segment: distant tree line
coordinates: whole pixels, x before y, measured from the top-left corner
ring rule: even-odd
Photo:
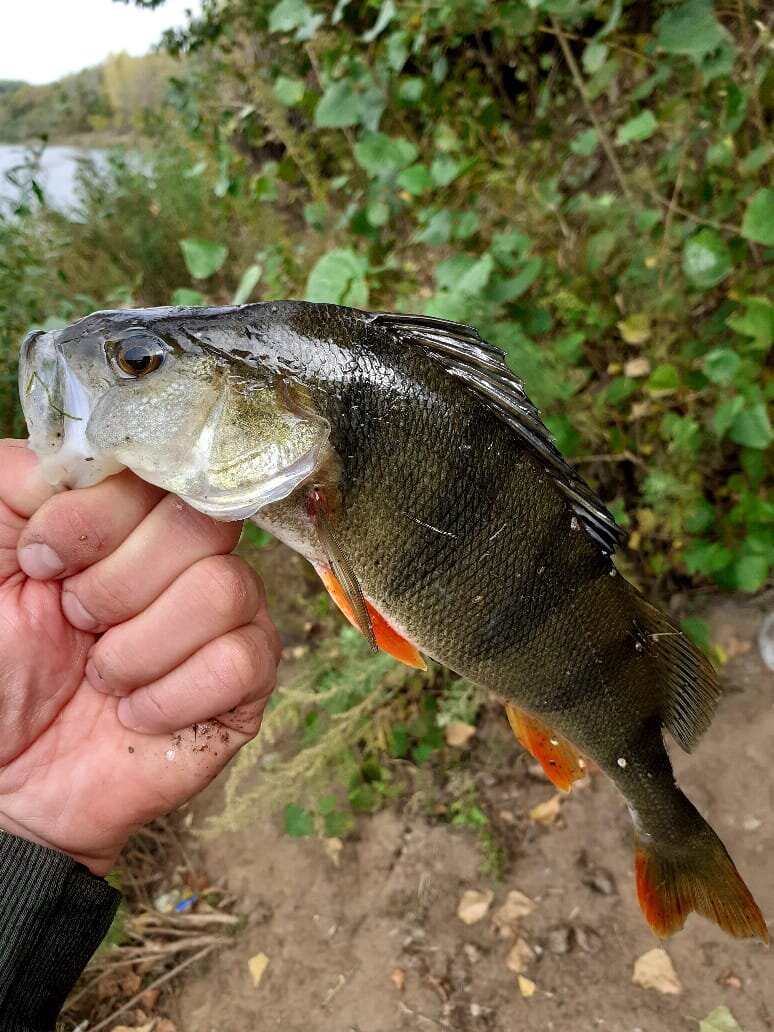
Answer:
[[[44,137],[52,141],[62,141],[89,134],[124,134],[141,132],[148,112],[158,111],[166,99],[170,78],[179,68],[179,62],[165,53],[153,53],[135,58],[123,52],[109,56],[103,64],[63,78],[51,84],[33,85],[17,81],[0,81],[0,141],[8,143],[26,142]]]

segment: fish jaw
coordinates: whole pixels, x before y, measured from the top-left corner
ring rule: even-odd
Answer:
[[[27,335],[21,348],[19,367],[19,391],[29,434],[30,447],[39,458],[44,479],[57,488],[81,488],[93,485],[125,468],[119,461],[95,448],[88,438],[88,427],[92,403],[88,390],[64,360],[57,344],[57,331],[37,331]]]

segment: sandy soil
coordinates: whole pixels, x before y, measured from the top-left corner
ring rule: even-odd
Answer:
[[[530,808],[554,794],[511,738],[501,711],[493,707],[464,759],[510,847],[510,862],[504,879],[492,883],[478,873],[482,855],[474,833],[437,822],[414,798],[362,821],[334,864],[320,840],[290,840],[275,826],[257,827],[201,844],[203,864],[212,875],[223,874],[250,921],[231,949],[222,951],[181,985],[176,1021],[181,1032],[395,1032],[401,1030],[471,1032],[675,1032],[698,1029],[698,1021],[719,1004],[727,1004],[745,1032],[774,1029],[774,954],[760,945],[733,941],[703,920],[692,916],[683,932],[665,944],[683,991],[674,996],[632,985],[634,959],[659,944],[645,924],[635,899],[630,826],[625,807],[610,783],[597,774],[563,800],[558,822],[544,828],[525,818]],[[723,670],[725,692],[716,722],[695,756],[674,752],[678,781],[723,838],[771,924],[774,920],[774,784],[772,773],[774,675],[763,667],[753,640],[762,605],[733,601],[716,604],[708,614],[717,642],[736,655]],[[536,988],[527,999],[504,961],[515,940],[501,937],[491,918],[513,888],[534,900],[534,912],[520,920],[518,932],[537,954],[525,972]],[[491,889],[495,897],[487,917],[468,927],[455,914],[463,891]],[[215,783],[196,805],[196,823],[221,807],[221,786]],[[247,959],[262,951],[270,961],[259,987],[253,987]]]

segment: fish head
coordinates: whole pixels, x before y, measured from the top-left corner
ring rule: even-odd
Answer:
[[[20,360],[20,392],[32,448],[40,458],[45,479],[61,488],[85,488],[124,468],[180,497],[199,510],[219,519],[245,519],[265,506],[286,497],[312,475],[322,457],[331,427],[317,413],[300,405],[293,384],[287,384],[277,370],[246,364],[222,346],[210,347],[206,334],[196,335],[173,308],[139,311],[97,312],[64,329],[30,333],[22,345]]]

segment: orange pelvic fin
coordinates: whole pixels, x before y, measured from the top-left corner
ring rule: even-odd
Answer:
[[[385,652],[406,665],[425,671],[427,666],[417,648],[394,630],[380,613],[366,599],[365,603],[377,645]],[[363,629],[350,604],[345,591],[332,571],[321,567],[315,567],[331,597],[348,621],[359,630]]]
[[[688,915],[694,911],[709,919],[730,935],[739,938],[757,938],[766,944],[770,941],[766,923],[756,903],[719,839],[712,833],[713,841],[704,841],[683,857],[664,856],[639,841],[635,864],[636,887],[641,908],[648,923],[657,935],[666,937],[681,929]]]
[[[586,775],[586,763],[571,743],[539,719],[507,703],[505,707],[510,725],[516,738],[540,764],[547,776],[560,791],[569,792],[574,782]]]

